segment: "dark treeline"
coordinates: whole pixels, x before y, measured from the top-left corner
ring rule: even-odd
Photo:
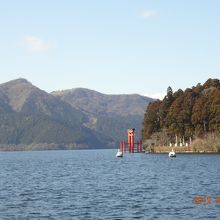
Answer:
[[[186,141],[192,138],[199,137],[199,138],[203,137],[209,133],[216,134],[220,134],[220,83],[218,79],[208,79],[203,85],[199,84],[196,86],[189,89],[189,88],[184,91],[180,89],[174,93],[173,92],[171,87],[168,87],[167,94],[162,101],[158,100],[149,104],[144,116],[144,120],[143,124],[142,135],[143,140],[150,139],[152,135],[156,133],[166,135],[166,141],[175,143],[175,137],[183,137]]]

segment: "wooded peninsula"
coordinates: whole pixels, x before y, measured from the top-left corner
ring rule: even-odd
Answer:
[[[161,100],[157,100],[149,104],[145,113],[142,132],[142,136],[146,150],[153,152],[162,152],[169,151],[173,146],[177,151],[184,152],[220,152],[220,83],[219,79],[208,79],[203,85],[199,84],[191,88],[189,88],[184,91],[180,89],[173,93],[172,87],[168,87],[167,94],[161,102]]]

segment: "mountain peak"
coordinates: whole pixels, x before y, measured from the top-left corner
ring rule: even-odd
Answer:
[[[25,85],[24,84],[28,85],[32,85],[33,84],[24,78],[16,78],[18,79],[11,80],[7,82],[2,84],[2,86],[6,86],[10,85],[11,86],[12,85],[21,84]]]
[[[25,79],[21,78],[17,78],[19,79],[12,80],[8,82],[4,83],[0,85],[0,91],[4,94],[8,101],[11,107],[14,111],[20,111],[27,98],[28,98],[32,91],[36,90],[38,88],[34,86],[31,83]]]

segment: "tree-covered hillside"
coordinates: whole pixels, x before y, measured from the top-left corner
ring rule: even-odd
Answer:
[[[144,116],[144,120],[142,132],[142,138],[145,140],[151,138],[156,134],[158,134],[157,137],[161,141],[165,143],[162,144],[170,143],[174,143],[177,136],[187,141],[191,138],[199,137],[203,137],[209,133],[216,134],[220,134],[220,83],[218,79],[208,79],[203,85],[199,84],[195,87],[189,88],[184,91],[180,89],[174,93],[173,92],[171,87],[168,87],[167,94],[162,101],[158,100],[149,104]]]
[[[102,136],[107,137],[116,143],[116,146],[118,146],[119,141],[126,138],[126,133],[127,129],[132,128],[136,128],[136,135],[139,139],[140,136],[144,113],[147,106],[150,101],[154,101],[151,98],[135,94],[127,95],[108,95],[100,93],[99,92],[83,88],[74,89],[52,92],[55,97],[59,97],[61,100],[66,102],[86,115],[88,119],[84,124],[89,128],[101,134]]]
[[[12,145],[24,145],[39,144],[44,145],[46,149],[49,144],[55,144],[59,146],[68,145],[72,147],[97,148],[105,146],[104,138],[100,138],[99,134],[84,126],[83,125],[87,117],[80,111],[63,101],[32,85],[31,83],[24,79],[18,79],[0,85],[0,145],[8,145],[8,149]]]
[[[106,95],[87,89],[76,89],[53,93],[53,94],[48,93],[36,87],[24,79],[16,79],[0,85],[0,150],[35,149],[54,149],[91,148],[101,148],[118,147],[119,140],[126,138],[126,130],[134,126],[137,130],[141,130],[141,124],[143,120],[143,116],[144,110],[148,103],[149,98],[138,95]]]

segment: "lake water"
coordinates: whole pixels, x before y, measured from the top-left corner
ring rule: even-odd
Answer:
[[[220,219],[220,204],[217,198],[220,197],[220,155],[179,155],[174,159],[168,158],[167,154],[126,154],[123,158],[117,159],[115,157],[116,150],[77,150],[73,151],[9,152],[0,152],[0,219],[80,219],[84,220],[89,219],[160,219],[164,220],[169,219]],[[195,204],[195,197],[205,196],[211,204]]]

